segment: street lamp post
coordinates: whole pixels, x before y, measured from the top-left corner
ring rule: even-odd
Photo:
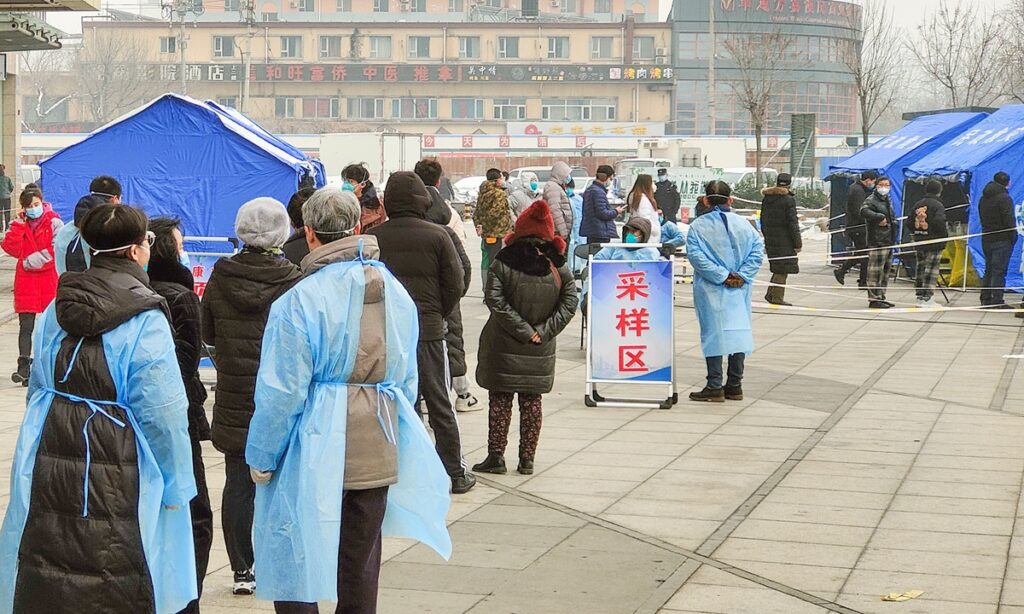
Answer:
[[[186,56],[187,38],[185,32],[186,20],[191,15],[195,18],[203,14],[204,10],[201,0],[165,0],[161,6],[164,17],[173,25],[177,24],[178,30],[177,44],[179,53],[179,74],[182,95],[187,93],[187,71]]]

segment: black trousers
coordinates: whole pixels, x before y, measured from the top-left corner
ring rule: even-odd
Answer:
[[[859,267],[859,277],[858,284],[861,286],[866,286],[867,272],[867,240],[866,233],[862,228],[857,231],[847,231],[848,245],[848,250],[856,252],[850,255],[850,259],[846,260],[840,265],[839,269],[844,275],[850,271],[854,266]]]
[[[417,354],[419,381],[419,393],[426,405],[429,424],[434,433],[437,452],[449,475],[454,478],[465,475],[465,468],[462,463],[461,443],[458,423],[450,392],[450,378],[446,345],[442,339],[434,341],[419,341],[417,349]]]
[[[1003,242],[987,243],[983,242],[983,251],[985,259],[986,269],[982,282],[981,303],[984,307],[1004,304],[1004,296],[1005,278],[1015,242]]]
[[[339,601],[335,614],[376,614],[377,598],[381,560],[381,529],[387,505],[388,486],[369,490],[347,490],[343,492],[341,537],[339,547],[337,588]],[[316,603],[274,602],[275,612],[279,614],[318,614],[318,607]]]
[[[252,480],[244,457],[225,455],[225,470],[226,478],[222,502],[222,522],[226,547],[232,570],[236,572],[247,571],[253,567],[254,559],[252,537],[255,491],[255,485]]]
[[[32,345],[32,340],[37,314],[33,313],[18,313],[19,323],[19,333],[18,338],[19,356],[23,358],[27,358],[31,357]]]
[[[8,198],[0,198],[0,214],[2,214],[3,226],[3,230],[7,230],[10,226],[12,218],[12,200],[9,196]]]
[[[198,440],[192,439],[193,469],[197,487],[197,495],[190,503],[190,511],[195,549],[197,580],[198,598],[190,603],[181,613],[186,614],[200,614],[199,601],[202,595],[203,584],[208,568],[209,560],[213,539],[213,516],[206,478],[205,467],[203,462],[201,445]]]

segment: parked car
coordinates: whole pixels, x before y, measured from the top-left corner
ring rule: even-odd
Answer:
[[[526,172],[532,172],[537,175],[539,183],[544,184],[550,179],[550,175],[551,167],[533,166],[529,167],[520,167],[509,171],[509,182],[516,182],[522,174]],[[571,176],[577,179],[589,177],[590,175],[586,168],[580,167],[572,167]]]
[[[35,183],[38,184],[41,176],[41,171],[38,165],[21,164],[19,168],[17,180],[20,186],[24,186],[31,183]]]

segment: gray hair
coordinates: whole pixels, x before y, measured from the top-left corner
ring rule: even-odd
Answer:
[[[354,194],[335,187],[325,187],[316,191],[306,202],[302,207],[302,215],[305,226],[313,230],[320,241],[325,244],[351,235],[360,221],[361,213],[360,205]]]

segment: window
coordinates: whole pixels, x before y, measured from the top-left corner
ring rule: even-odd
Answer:
[[[612,4],[611,0],[595,0],[594,9],[595,13],[603,13],[610,14],[612,11]]]
[[[320,36],[320,58],[324,59],[329,58],[341,58],[341,52],[342,36]]]
[[[392,54],[391,43],[391,36],[369,36],[369,59],[390,59]]]
[[[548,37],[548,59],[568,59],[569,55],[569,37]]]
[[[553,121],[614,121],[616,117],[616,99],[542,99],[542,119]]]
[[[298,10],[301,12],[315,12],[315,0],[298,0]]]
[[[410,12],[417,12],[421,13],[426,12],[426,0],[410,0],[410,6],[409,8]]]
[[[449,12],[456,13],[464,11],[464,0],[449,0]]]
[[[502,0],[483,0],[482,5],[492,8],[499,8],[497,9],[503,8],[502,4]]]
[[[263,12],[262,15],[262,20],[265,22],[275,22],[279,21],[279,14],[276,12]]]
[[[226,12],[236,12],[240,10],[240,0],[225,0],[224,4]]]
[[[225,107],[237,108],[237,97],[233,96],[226,97],[219,97],[215,99],[218,105]]]
[[[352,0],[337,0],[336,8],[337,12],[352,12]]]
[[[633,60],[649,61],[654,60],[656,51],[655,46],[655,37],[651,36],[636,36],[633,41]]]
[[[213,54],[214,58],[229,58],[235,56],[234,42],[233,38],[229,36],[215,36],[213,39]]]
[[[392,101],[392,117],[396,119],[437,119],[437,98],[399,98]]]
[[[452,98],[452,119],[474,119],[472,120],[484,119],[484,103],[483,99],[464,98]]]
[[[172,54],[177,52],[177,41],[176,37],[160,37],[160,53],[165,54]]]
[[[519,58],[519,37],[498,37],[498,59],[514,59]]]
[[[459,42],[459,59],[480,59],[480,37],[460,37]]]
[[[591,38],[591,59],[611,59],[613,52],[613,37],[597,36]]]
[[[295,113],[296,99],[289,97],[277,97],[275,100],[275,116],[278,118],[295,118]]]
[[[430,37],[426,36],[410,36],[408,39],[407,53],[408,59],[430,59]]]
[[[308,97],[302,99],[303,118],[308,119],[337,119],[340,115],[340,99],[337,97]]]
[[[389,11],[388,0],[374,0],[373,5],[373,12],[378,13],[386,13]]]
[[[380,119],[384,117],[384,99],[380,98],[348,98],[348,119]]]
[[[493,103],[494,105],[494,119],[499,120],[514,121],[526,119],[526,98],[506,98],[504,99],[494,99]]]
[[[677,58],[681,60],[708,60],[710,46],[710,34],[684,33],[678,34],[678,47]],[[722,44],[721,38],[719,38],[720,44]]]
[[[302,58],[302,38],[299,36],[281,36],[281,58]]]
[[[565,13],[576,13],[576,0],[560,0],[560,12]]]

